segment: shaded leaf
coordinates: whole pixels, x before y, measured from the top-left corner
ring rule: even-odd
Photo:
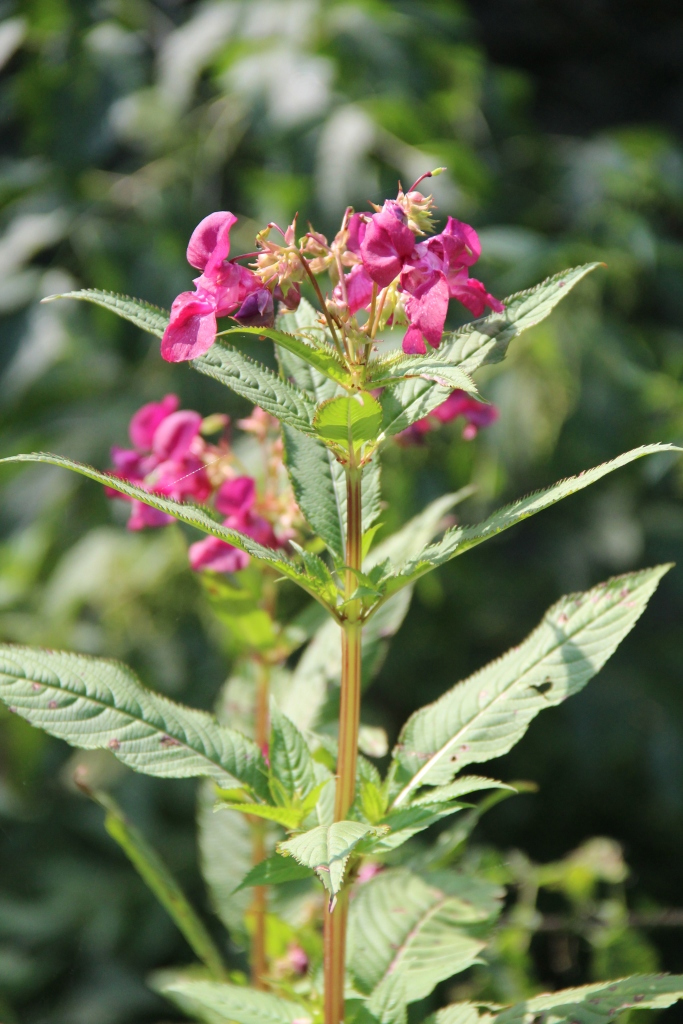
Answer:
[[[250,788],[261,798],[268,798],[267,770],[259,748],[243,735],[222,725],[205,712],[177,704],[165,697],[145,689],[131,670],[118,662],[65,652],[43,650],[12,645],[0,645],[0,697],[13,711],[50,734],[84,749],[108,749],[120,760],[139,772],[164,777],[208,776],[225,787],[233,786],[236,780]]]
[[[495,1015],[494,1020],[499,1024],[525,1024],[538,1016],[548,1024],[561,1024],[575,1020],[578,1024],[593,1024],[614,1019],[616,1015],[628,1009],[663,1009],[683,998],[683,975],[643,975],[612,981],[605,981],[533,997]]]
[[[368,836],[377,834],[377,830],[369,825],[352,821],[339,821],[327,826],[320,825],[305,833],[278,844],[277,851],[286,856],[291,856],[303,866],[313,869],[331,894],[336,895],[341,887],[345,870],[350,854],[359,843]]]
[[[252,988],[225,983],[190,979],[179,972],[165,971],[153,976],[153,987],[161,994],[172,1000],[191,1016],[197,1016],[210,1024],[225,1024],[232,1020],[239,1024],[293,1024],[294,1020],[305,1024],[312,1020],[312,1014],[301,1004]]]
[[[541,623],[524,642],[412,715],[402,730],[394,755],[407,780],[393,806],[402,804],[421,785],[443,786],[465,765],[488,760],[505,754],[523,735],[534,717],[543,709],[557,704],[580,690],[597,673],[638,620],[663,575],[671,566],[664,565],[611,579],[586,592],[566,596],[549,609]]]
[[[268,338],[282,348],[287,350],[312,367],[319,373],[343,387],[348,388],[351,384],[351,376],[347,368],[343,366],[334,349],[324,340],[320,340],[319,344],[315,344],[311,341],[305,340],[290,333],[273,328],[257,327],[252,328],[236,327],[221,332],[222,335],[237,334],[241,333],[256,336]]]
[[[54,300],[68,298],[86,301],[102,307],[131,322],[141,329],[161,339],[169,321],[170,315],[167,311],[139,299],[135,299],[128,296],[95,289],[84,289],[68,293],[51,295],[44,298],[41,302],[49,302]]]
[[[312,877],[313,870],[301,864],[292,857],[283,857],[277,853],[255,865],[245,876],[235,890],[236,893],[246,888],[261,885],[275,885],[286,882],[299,880]]]

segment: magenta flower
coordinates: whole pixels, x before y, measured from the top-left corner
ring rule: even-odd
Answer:
[[[436,349],[440,343],[447,313],[449,299],[456,298],[476,316],[481,316],[487,304],[497,313],[503,310],[503,305],[486,291],[482,283],[469,277],[467,268],[475,263],[479,257],[481,248],[477,234],[470,226],[449,217],[443,232],[417,244],[400,275],[400,289],[407,293],[405,308],[410,324],[403,341],[404,352],[415,354],[426,354],[426,342]]]
[[[260,280],[250,269],[228,261],[230,249],[230,231],[237,219],[231,212],[223,211],[208,215],[193,231],[187,250],[187,258],[190,265],[202,271],[202,275],[194,280],[195,292],[182,292],[172,303],[170,321],[162,339],[161,352],[163,358],[172,362],[186,361],[198,357],[209,349],[215,340],[217,329],[217,317],[229,315],[241,310],[247,299],[252,293],[264,290]],[[263,295],[255,304],[261,320],[266,316],[268,301]],[[254,318],[254,304],[245,310],[247,317]],[[272,315],[272,296],[269,309]]]
[[[473,398],[466,392],[460,389],[456,389],[426,417],[417,421],[399,435],[403,443],[420,443],[425,435],[435,428],[437,422],[448,423],[459,417],[466,420],[462,435],[464,440],[472,440],[481,428],[489,426],[499,418],[499,411],[495,405],[482,403]]]
[[[275,548],[279,546],[271,524],[252,510],[256,497],[255,481],[252,477],[242,476],[223,482],[216,495],[215,502],[216,509],[226,516],[222,524],[249,536],[264,546]],[[190,546],[189,553],[190,563],[193,570],[197,571],[206,569],[221,573],[237,572],[245,568],[249,562],[249,555],[217,537],[210,536]]]
[[[151,492],[163,494],[178,500],[189,498],[202,502],[211,494],[211,485],[201,456],[205,445],[199,433],[203,418],[192,410],[176,410],[179,403],[177,396],[169,394],[160,403],[149,403],[136,412],[130,421],[129,432],[134,449],[111,448],[115,475],[122,479],[131,481]],[[173,517],[134,499],[129,499],[109,487],[106,492],[109,497],[123,498],[132,502],[128,528],[132,530],[165,525],[173,521]]]
[[[381,288],[388,287],[400,273],[406,261],[415,247],[415,236],[406,223],[406,215],[395,200],[387,200],[380,211],[371,217],[360,242],[360,251],[364,267],[371,279]]]

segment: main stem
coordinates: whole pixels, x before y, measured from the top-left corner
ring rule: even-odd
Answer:
[[[251,908],[254,931],[251,945],[250,966],[251,984],[258,989],[266,989],[265,977],[267,972],[266,942],[267,888],[263,886],[255,886]],[[266,749],[269,736],[269,667],[261,663],[256,695],[255,724],[255,740],[261,750]],[[266,857],[265,842],[265,821],[254,816],[250,816],[252,832],[252,865],[260,863]]]
[[[338,760],[335,805],[335,821],[346,820],[355,796],[358,736],[360,712],[362,627],[360,620],[360,602],[352,601],[347,607],[347,616],[343,624],[342,641],[342,663]],[[348,893],[343,889],[333,910],[324,910],[325,986],[325,1024],[340,1024],[344,1016],[345,953]],[[362,568],[362,516],[361,491],[362,471],[355,463],[351,446],[352,463],[347,469],[347,523],[345,597],[348,602],[359,584],[352,570]]]

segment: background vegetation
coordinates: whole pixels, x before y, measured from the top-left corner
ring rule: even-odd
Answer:
[[[481,388],[501,408],[500,422],[468,444],[454,425],[432,435],[428,446],[392,450],[383,476],[387,526],[396,526],[436,495],[473,477],[480,488],[466,516],[651,440],[683,442],[683,77],[680,65],[683,28],[676,2],[473,0],[469,3],[374,0],[155,0],[5,0],[0,6],[0,153],[1,455],[45,448],[104,467],[136,406],[172,390],[205,415],[224,405],[226,393],[211,381],[161,362],[155,341],[99,309],[37,304],[41,296],[81,285],[128,292],[166,306],[191,280],[183,254],[192,227],[210,210],[228,208],[242,216],[235,242],[248,252],[256,223],[300,217],[330,231],[347,202],[363,207],[439,163],[450,170],[433,184],[439,207],[477,226],[485,249],[479,276],[501,297],[571,264],[599,258],[606,263],[551,318],[517,342],[505,373],[492,372]],[[519,878],[529,867],[514,848],[541,863],[560,858],[590,836],[610,836],[623,845],[631,873],[625,882],[617,847],[600,847],[605,889],[566,887],[541,904],[547,913],[565,912],[579,896],[604,921],[578,938],[542,932],[507,930],[507,962],[516,986],[563,984],[654,967],[683,971],[680,929],[623,930],[624,899],[639,916],[683,901],[683,693],[680,667],[683,566],[668,575],[642,623],[595,682],[576,700],[539,718],[522,744],[492,770],[502,779],[534,779],[540,791],[505,802],[484,818],[474,838]],[[101,812],[69,788],[75,760],[65,746],[7,715],[0,722],[0,1017],[7,1024],[133,1024],[173,1016],[143,985],[149,969],[189,958],[182,941],[102,829]],[[208,623],[179,528],[133,536],[98,487],[41,466],[1,475],[0,635],[6,640],[65,647],[124,658],[156,689],[209,708],[228,670],[229,654]],[[640,463],[425,579],[368,700],[391,739],[410,710],[522,638],[556,596],[640,565],[683,558],[682,467],[657,460]],[[90,764],[148,833],[210,916],[196,867],[193,784],[165,785],[113,766],[106,757]]]

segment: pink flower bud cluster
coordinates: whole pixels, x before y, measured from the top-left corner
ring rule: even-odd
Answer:
[[[402,341],[405,353],[425,354],[427,343],[436,349],[441,342],[450,299],[456,299],[478,318],[487,306],[498,313],[505,307],[468,273],[480,256],[481,246],[474,228],[449,216],[442,232],[425,236],[433,227],[433,201],[413,187],[405,194],[400,187],[396,200],[388,200],[372,214],[346,212],[339,232],[331,243],[312,229],[296,242],[296,220],[284,231],[271,223],[256,236],[256,261],[249,269],[230,259],[230,231],[237,219],[230,211],[212,213],[200,223],[192,234],[187,252],[188,263],[201,271],[193,292],[182,292],[172,305],[170,322],[162,340],[162,356],[172,362],[192,359],[206,352],[216,338],[218,317],[230,316],[243,326],[270,327],[274,321],[274,301],[279,299],[291,310],[299,304],[301,283],[309,277],[323,299],[315,279],[318,274],[329,273],[333,287],[332,297],[324,300],[325,319],[338,327],[345,340],[373,341],[379,327],[404,325],[408,328]],[[271,237],[273,228],[280,233],[281,239]],[[362,324],[356,317],[363,310]]]
[[[112,447],[113,475],[133,483],[147,491],[182,501],[190,499],[202,503],[210,502],[223,518],[224,525],[249,536],[266,547],[281,548],[297,535],[300,514],[287,483],[282,458],[282,443],[277,432],[279,423],[257,407],[247,420],[238,421],[243,430],[256,435],[267,451],[266,479],[260,490],[255,479],[238,471],[230,444],[222,437],[216,445],[208,443],[202,432],[228,427],[228,416],[209,417],[205,421],[198,412],[180,409],[177,395],[168,394],[159,402],[147,404],[135,413],[129,425],[130,449]],[[189,559],[193,570],[209,569],[222,573],[236,572],[248,566],[250,556],[219,538],[209,536],[189,547]],[[108,488],[107,496],[131,501],[128,529],[133,530],[167,525],[175,520],[172,516]]]

